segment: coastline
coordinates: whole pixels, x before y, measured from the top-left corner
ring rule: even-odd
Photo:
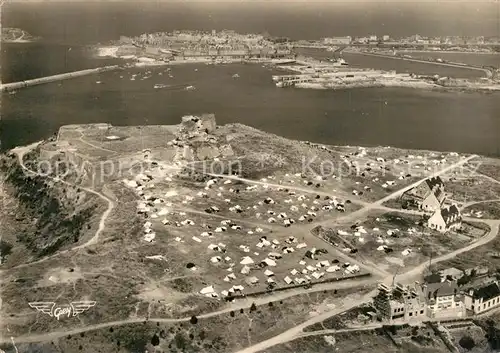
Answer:
[[[358,82],[348,83],[337,83],[317,82],[299,83],[295,84],[295,87],[305,89],[337,90],[361,88],[406,88],[430,90],[449,91],[463,91],[468,92],[491,93],[500,92],[500,84],[496,85],[475,86],[448,86],[440,85],[424,81],[417,82],[413,81],[388,80],[386,81]]]
[[[394,71],[390,72],[365,68],[359,69],[345,68],[322,64],[315,60],[306,60],[301,65],[281,66],[277,66],[278,69],[297,75],[297,82],[293,86],[304,89],[331,89],[378,88],[390,87],[397,88],[407,88],[446,91],[459,91],[482,92],[494,93],[500,91],[500,84],[493,81],[482,83],[478,83],[465,80],[450,80],[445,78],[438,80],[442,84],[434,82],[431,77],[420,76],[413,77],[407,74],[399,74]],[[338,74],[345,71],[346,77],[349,73],[352,78],[344,77]],[[326,73],[321,74],[316,71],[331,70],[330,74]],[[281,81],[279,76],[273,77],[276,82]],[[300,82],[301,79],[314,82]],[[353,75],[359,75],[356,79]]]
[[[379,53],[375,52],[355,51],[344,51],[347,53],[356,55],[361,55],[378,57],[390,59],[414,62],[427,64],[454,67],[465,69],[474,70],[478,70],[482,71],[486,73],[489,71],[485,69],[480,67],[467,64],[451,63],[435,61],[421,59],[417,58],[407,57],[402,57],[395,55],[388,54],[387,52]]]
[[[442,86],[437,85],[425,82],[420,82],[388,81],[386,82],[377,81],[373,82],[361,82],[340,84],[338,83],[299,83],[294,86],[298,88],[309,89],[325,89],[338,90],[343,89],[366,88],[402,88],[425,89],[438,89],[442,87]]]
[[[7,40],[2,40],[1,43],[11,44],[14,43],[32,43],[38,41],[35,39],[11,39]]]
[[[229,58],[213,60],[212,58],[200,56],[201,57],[190,57],[182,59],[176,59],[165,61],[139,55],[118,55],[119,46],[103,46],[95,48],[94,55],[99,58],[113,58],[127,60],[136,60],[132,64],[137,67],[154,66],[163,66],[189,64],[219,64],[242,63],[242,62],[249,63],[271,63],[278,64],[288,60],[282,59],[273,59],[261,58],[263,59],[253,58],[247,59],[239,58],[233,59]]]
[[[465,51],[457,51],[429,50],[396,50],[396,53],[412,53],[410,52],[419,53],[428,53],[449,54],[469,54],[490,55],[499,55],[500,57],[500,52],[495,52],[493,51],[489,52],[485,52]]]

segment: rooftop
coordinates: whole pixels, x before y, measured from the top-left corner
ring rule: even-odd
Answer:
[[[482,301],[487,301],[493,298],[500,296],[500,288],[497,282],[495,282],[479,288],[474,291],[473,297],[474,299],[478,299],[482,298],[484,300]]]
[[[444,208],[440,210],[442,218],[445,220],[446,226],[448,226],[456,222],[461,219],[461,215],[459,210],[457,206],[454,204],[448,207]]]
[[[425,180],[429,188],[429,189],[433,190],[436,188],[444,188],[444,184],[440,177],[439,176],[435,177],[429,178]]]

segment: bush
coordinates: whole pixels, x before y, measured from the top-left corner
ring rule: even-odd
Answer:
[[[463,336],[459,341],[459,345],[463,348],[469,350],[470,350],[475,347],[475,343],[471,336]]]
[[[154,334],[151,340],[151,344],[154,346],[158,346],[160,342],[159,336],[156,334]]]
[[[411,335],[413,336],[417,336],[418,334],[418,327],[413,327],[412,330]]]
[[[9,243],[3,240],[0,240],[0,260],[5,257],[11,253],[12,245]]]

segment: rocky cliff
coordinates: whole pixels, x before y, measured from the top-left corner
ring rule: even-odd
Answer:
[[[88,195],[77,187],[55,182],[48,178],[28,173],[19,164],[16,156],[11,155],[0,158],[0,173],[4,182],[4,191],[7,197],[15,201],[15,207],[11,208],[4,217],[14,218],[15,238],[6,240],[11,245],[19,245],[27,249],[31,257],[41,257],[52,254],[70,244],[76,243],[88,233],[92,232],[92,222],[95,214],[101,206],[97,198],[92,195]]]

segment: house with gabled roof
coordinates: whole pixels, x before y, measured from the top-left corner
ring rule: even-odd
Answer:
[[[437,189],[434,191],[429,193],[421,202],[419,206],[420,209],[431,212],[440,209],[444,204],[446,196],[444,191],[441,189]]]
[[[457,281],[450,281],[446,280],[446,281],[435,283],[427,283],[422,287],[425,294],[427,303],[427,315],[432,318],[437,318],[465,317],[466,315],[466,309],[463,301],[463,297],[458,288]]]
[[[467,309],[472,311],[475,314],[479,314],[489,310],[500,306],[500,287],[497,281],[494,281],[477,288],[471,289],[465,294],[464,303]]]
[[[429,218],[428,223],[429,228],[434,229],[440,232],[446,232],[450,230],[457,229],[461,227],[462,217],[460,211],[457,206],[454,204],[447,207],[441,208],[434,212],[432,216]]]
[[[403,198],[408,199],[418,206],[418,208],[428,212],[432,212],[437,210],[441,208],[444,204],[446,197],[444,190],[444,184],[440,177],[439,176],[426,179],[417,186],[411,189],[404,193]]]

